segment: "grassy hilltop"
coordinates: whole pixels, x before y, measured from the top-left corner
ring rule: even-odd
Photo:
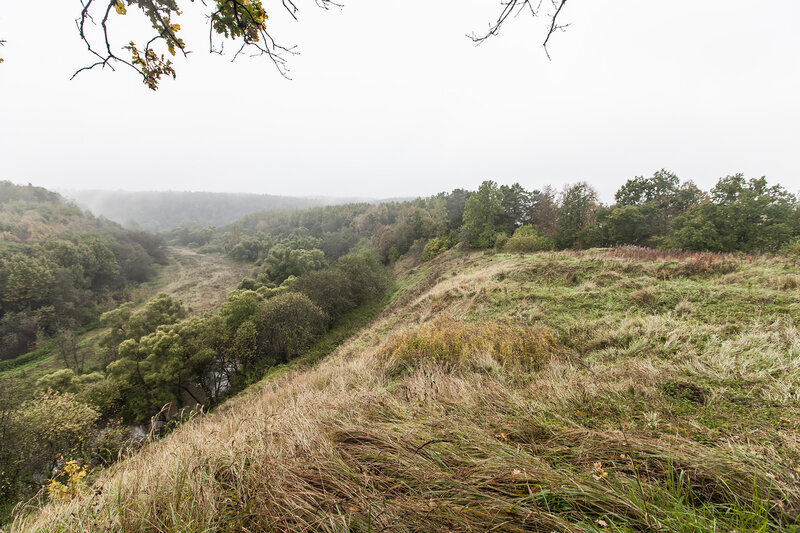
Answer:
[[[91,479],[82,495],[64,504],[52,503],[20,513],[10,531],[790,531],[800,529],[800,446],[798,442],[800,371],[798,266],[789,259],[663,252],[633,248],[520,255],[448,252],[422,265],[400,260],[391,302],[381,315],[317,365],[297,365],[271,375],[207,415],[199,417]]]

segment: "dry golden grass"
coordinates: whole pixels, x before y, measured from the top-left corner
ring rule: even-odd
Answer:
[[[385,343],[376,356],[391,374],[412,371],[429,362],[448,372],[453,372],[459,369],[482,370],[491,370],[499,365],[516,372],[528,373],[540,369],[554,353],[563,352],[563,348],[552,331],[542,328],[533,328],[519,325],[515,327],[494,322],[480,324],[458,321],[446,313],[419,327],[396,334]]]
[[[728,334],[723,319],[706,319],[715,302],[689,301],[683,284],[674,286],[679,296],[661,313],[649,309],[626,311],[637,285],[615,270],[610,282],[573,282],[556,267],[582,277],[583,258],[567,254],[541,254],[510,259],[504,256],[443,259],[409,288],[381,318],[312,369],[290,372],[259,384],[97,476],[93,486],[72,502],[22,508],[10,531],[544,531],[774,531],[795,529],[800,511],[800,450],[796,420],[800,373],[800,342],[792,319],[754,322]],[[585,302],[605,301],[601,315]]]
[[[148,299],[155,294],[154,290],[181,299],[186,307],[197,313],[201,313],[218,307],[224,302],[229,292],[236,288],[243,278],[252,275],[253,267],[238,263],[221,256],[209,254],[201,254],[186,248],[170,248],[173,262],[165,268],[156,281],[143,288]]]

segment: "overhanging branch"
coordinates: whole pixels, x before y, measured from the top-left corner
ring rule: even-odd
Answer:
[[[502,0],[502,9],[496,21],[490,25],[488,30],[484,33],[478,34],[473,33],[468,35],[471,40],[477,44],[481,44],[489,38],[498,34],[511,16],[515,17],[524,12],[529,12],[534,17],[540,16],[544,0],[538,0],[538,2],[531,0]],[[550,0],[553,9],[553,13],[549,15],[550,20],[547,33],[543,42],[543,46],[548,59],[550,59],[549,52],[547,46],[551,37],[555,32],[566,28],[570,24],[559,24],[558,19],[567,0]]]

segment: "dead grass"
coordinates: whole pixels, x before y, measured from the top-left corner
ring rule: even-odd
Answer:
[[[722,263],[726,261],[734,262],[739,259],[746,260],[752,260],[754,256],[738,254],[727,254],[711,252],[695,252],[679,250],[671,250],[652,248],[633,246],[622,246],[603,250],[603,255],[608,256],[629,259],[639,262],[655,262],[674,261],[685,262],[689,261],[704,264]]]
[[[421,326],[395,335],[388,340],[377,354],[378,359],[389,369],[390,373],[411,371],[428,361],[449,371],[458,369],[489,370],[499,365],[509,367],[522,372],[530,372],[540,369],[547,361],[551,355],[564,351],[553,332],[543,328],[533,328],[526,326],[513,327],[497,323],[486,323],[480,324],[458,321],[445,314]]]
[[[200,254],[190,249],[174,247],[170,249],[172,262],[164,268],[157,279],[142,288],[142,300],[152,298],[156,290],[181,299],[186,307],[198,314],[217,307],[224,301],[230,291],[236,288],[242,279],[252,275],[253,267],[234,262],[222,256],[210,254]]]

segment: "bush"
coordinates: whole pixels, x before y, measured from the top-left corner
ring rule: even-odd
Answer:
[[[498,251],[503,250],[504,247],[509,240],[508,234],[504,233],[498,233],[495,238],[494,245],[495,250]]]
[[[257,280],[250,278],[245,278],[239,283],[238,289],[249,290],[255,291],[259,288],[260,284]]]
[[[25,458],[25,467],[32,473],[38,472],[53,465],[59,455],[80,455],[87,435],[100,415],[95,409],[77,400],[74,394],[47,391],[23,403],[13,416],[20,443],[24,443],[20,453]]]
[[[795,259],[800,258],[800,239],[797,239],[791,242],[790,242],[783,246],[781,250],[781,254]]]
[[[127,425],[120,419],[116,420],[112,420],[99,432],[95,442],[94,456],[99,460],[102,465],[107,466],[115,462],[128,450],[133,448],[135,444],[131,437],[130,431]]]
[[[325,331],[325,327],[328,321],[327,315],[306,296],[296,292],[285,292],[263,302],[259,310],[258,323],[258,345],[265,362],[272,364],[284,363],[298,356],[301,350],[306,347]]]
[[[101,372],[95,372],[88,374],[79,376],[74,380],[80,390],[76,398],[97,410],[103,416],[110,416],[116,413],[119,408],[122,401],[121,394],[118,384],[107,378]]]
[[[390,278],[388,270],[382,265],[379,256],[373,251],[364,250],[341,257],[334,266],[344,272],[353,284],[354,298],[359,303],[378,297],[384,294]]]
[[[430,260],[449,249],[456,244],[456,240],[448,236],[434,237],[428,241],[423,249],[422,258],[425,261]]]
[[[359,305],[355,293],[355,282],[341,269],[331,268],[308,273],[298,278],[293,285],[292,289],[307,296],[333,320]]]
[[[308,272],[321,269],[325,266],[325,262],[324,253],[318,249],[293,249],[289,246],[284,244],[278,244],[271,249],[264,262],[265,266],[264,271],[272,282],[278,283],[282,282],[291,276],[298,276]]]
[[[73,370],[69,369],[62,369],[46,375],[38,379],[36,383],[37,387],[43,390],[52,390],[60,393],[69,392],[76,392],[77,389],[75,380],[76,376]]]
[[[540,234],[531,226],[520,226],[514,233],[512,237],[508,239],[503,248],[505,251],[522,253],[529,252],[552,250],[554,246],[553,242],[546,237]]]

